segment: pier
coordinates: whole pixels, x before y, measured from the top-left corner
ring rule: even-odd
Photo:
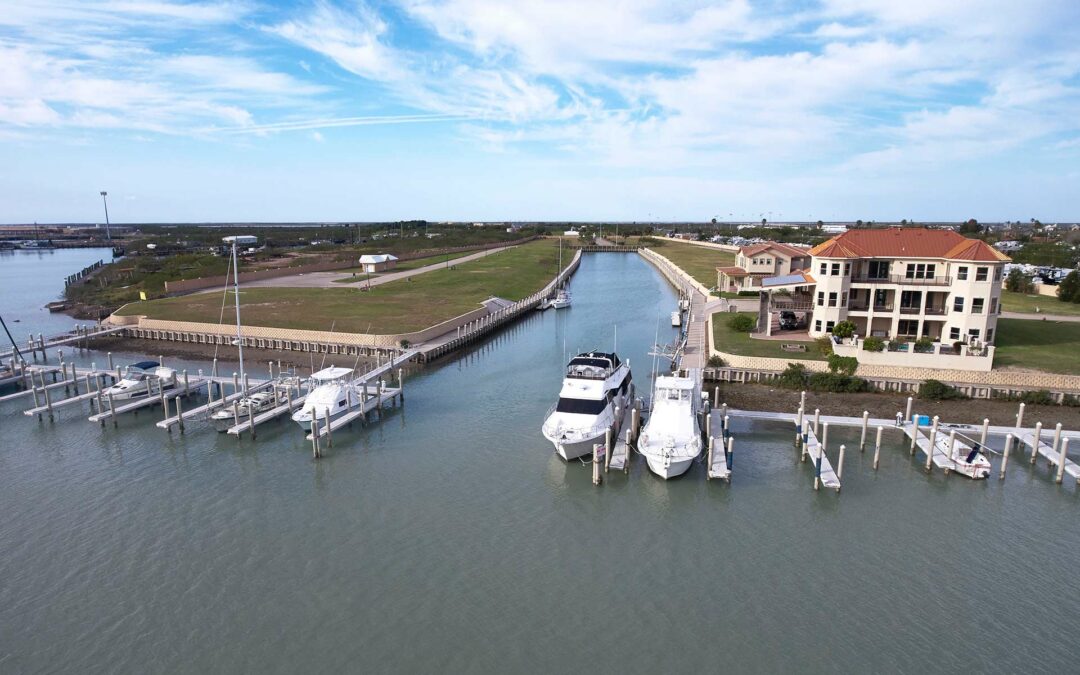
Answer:
[[[36,361],[38,351],[42,356],[43,360],[47,358],[46,350],[69,345],[78,345],[83,342],[86,346],[89,340],[120,333],[124,331],[124,327],[119,326],[113,327],[96,326],[92,327],[79,326],[71,332],[52,336],[47,338],[40,334],[36,337],[30,335],[24,349]],[[7,360],[16,356],[16,349],[9,349],[0,353],[0,360]]]
[[[182,396],[187,396],[210,384],[213,378],[200,376],[189,378],[185,372],[182,379],[178,378],[172,389],[163,389],[159,388],[156,394],[151,389],[149,394],[130,401],[126,403],[119,403],[110,396],[106,398],[98,395],[97,412],[88,417],[88,421],[99,423],[104,426],[106,420],[111,419],[116,426],[116,416],[123,414],[136,411],[175,399]]]

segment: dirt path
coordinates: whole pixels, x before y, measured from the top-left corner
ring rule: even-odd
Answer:
[[[994,400],[925,401],[915,398],[913,409],[921,414],[939,415],[943,421],[958,423],[980,424],[984,418],[989,418],[992,425],[1014,425],[1018,406],[1017,402]],[[894,393],[868,393],[840,394],[807,392],[807,406],[810,411],[820,407],[822,414],[835,415],[860,416],[863,410],[869,411],[872,417],[893,418],[906,407],[906,395]],[[798,408],[800,392],[770,387],[766,385],[727,383],[720,386],[721,392],[720,401],[734,408],[776,412],[795,412]],[[1025,412],[1025,426],[1032,426],[1039,421],[1051,427],[1060,421],[1066,429],[1080,430],[1080,407],[1027,405]]]

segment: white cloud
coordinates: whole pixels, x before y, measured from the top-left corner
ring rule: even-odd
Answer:
[[[312,140],[317,141],[315,142],[321,143],[325,141],[323,134],[318,131],[312,131],[311,136]]]

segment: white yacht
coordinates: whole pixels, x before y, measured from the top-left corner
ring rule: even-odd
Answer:
[[[557,404],[549,410],[542,428],[543,435],[554,444],[557,453],[564,459],[568,460],[592,454],[594,443],[604,443],[607,429],[617,426],[623,413],[633,400],[633,388],[629,363],[622,363],[616,353],[589,352],[572,358],[568,364]]]
[[[671,376],[657,376],[655,383],[650,414],[638,440],[637,449],[647,460],[650,470],[666,480],[685,473],[693,462],[702,452],[702,440],[698,420],[700,398],[694,378]]]
[[[152,393],[156,396],[161,389],[168,390],[174,387],[176,382],[176,370],[162,366],[157,361],[144,361],[127,366],[120,381],[102,391],[104,397],[112,396],[113,400],[121,400],[145,397]]]
[[[569,307],[572,302],[572,298],[568,290],[564,289],[560,289],[557,293],[556,297],[550,301],[549,305],[551,308],[558,309]]]
[[[275,400],[273,392],[256,392],[237,401],[235,411],[231,404],[217,409],[211,416],[211,421],[215,429],[220,432],[224,432],[234,425],[238,418],[240,423],[247,422],[252,415],[256,416],[275,407]]]
[[[354,382],[354,370],[347,368],[330,366],[312,374],[311,379],[311,390],[305,399],[302,407],[292,414],[292,419],[305,429],[309,429],[314,418],[321,423],[328,416],[332,418],[349,411],[361,404],[361,394],[359,388]]]

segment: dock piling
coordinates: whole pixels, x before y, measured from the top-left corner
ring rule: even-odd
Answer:
[[[51,398],[48,388],[44,388],[43,390],[45,402],[50,422],[54,422],[54,417]]]
[[[175,399],[176,414],[178,422],[178,427],[181,435],[184,434],[185,429],[182,405],[182,396],[176,396]]]
[[[820,419],[820,409],[815,409],[815,413],[813,425],[813,431],[816,437],[818,432]]]
[[[999,480],[1003,480],[1005,477],[1010,454],[1014,439],[1013,435],[1011,433],[1006,435],[1006,441],[1001,464],[999,476]]]
[[[883,431],[883,427],[878,425],[875,442],[875,450],[873,462],[873,469],[877,472],[879,465],[881,445]]]
[[[797,417],[795,439],[795,443],[796,447],[799,447],[800,443],[803,426],[804,413],[804,409],[801,404],[797,412]]]
[[[398,386],[399,390],[398,395],[399,402],[403,404],[404,400],[403,373],[403,368],[398,368],[397,372],[398,380]]]
[[[727,439],[726,463],[729,473],[728,481],[731,482],[731,472],[733,465],[734,443],[734,437],[730,435]]]
[[[631,411],[631,429],[633,433],[633,436],[636,440],[639,430],[639,421],[640,413],[638,408],[635,403]]]
[[[930,433],[925,469],[928,474],[932,471],[932,460],[936,446],[936,438],[939,422],[939,416],[935,415],[932,420],[932,425]]]
[[[239,429],[240,425],[239,417],[238,400],[233,400],[233,406],[234,426]],[[238,441],[241,437],[241,434],[238,430],[237,437]]]
[[[839,482],[842,478],[842,474],[844,463],[845,452],[846,446],[842,444],[839,449],[838,462],[836,472],[837,479]],[[837,492],[839,492],[841,488],[837,487]]]
[[[913,404],[913,397],[909,396],[906,401],[905,413],[904,420],[905,423],[911,421],[912,410]]]
[[[1055,483],[1062,484],[1067,458],[1069,439],[1070,438],[1066,437],[1061,440],[1061,450],[1060,452],[1055,480]]]
[[[1023,418],[1025,410],[1025,403],[1021,402],[1019,405],[1018,412],[1016,418],[1016,426],[1018,429],[1022,427],[1023,422]]]
[[[318,424],[313,413],[313,418],[311,422],[311,433],[313,457],[317,459],[321,457],[319,445]]]
[[[113,371],[114,369],[113,356],[112,352],[107,352],[107,357],[108,371]]]
[[[827,448],[828,439],[829,423],[827,422],[823,424],[822,430],[821,445],[821,450],[823,454],[826,452]]]
[[[1052,452],[1056,452],[1059,450],[1062,439],[1061,432],[1062,434],[1062,424],[1058,422],[1055,426],[1054,440],[1053,441]],[[1033,450],[1033,454],[1032,463],[1035,464],[1035,458],[1037,455],[1037,448]]]
[[[325,430],[328,440],[327,444],[329,448],[333,446],[332,437],[331,421],[330,416],[330,411],[329,407],[326,407],[324,415]]]
[[[859,445],[860,452],[864,451],[866,442],[866,438],[869,416],[869,412],[864,410],[863,415],[860,442],[860,447]]]
[[[949,449],[948,458],[955,466],[956,460],[956,430],[951,428],[949,435]]]
[[[706,473],[707,480],[711,480],[711,470],[713,465],[714,447],[715,438],[710,435],[708,438],[707,463],[708,469]]]
[[[720,394],[720,389],[719,385],[714,387],[714,391],[713,408],[716,408],[720,406],[720,402],[719,398]]]
[[[1038,449],[1041,443],[1042,426],[1043,426],[1041,421],[1036,423],[1032,444],[1032,454],[1031,463],[1034,464],[1038,454]],[[1057,451],[1057,445],[1055,444],[1054,450]]]
[[[609,469],[612,444],[613,429],[609,427],[606,432],[605,437],[604,466],[604,473],[607,473]],[[618,419],[618,415],[616,415],[616,419]]]
[[[115,429],[118,427],[116,416],[114,398],[113,393],[110,391],[108,394],[109,416],[112,420]]]
[[[920,423],[921,417],[916,417],[913,421],[914,426],[909,451],[909,455],[914,456],[917,442],[920,432]]]

